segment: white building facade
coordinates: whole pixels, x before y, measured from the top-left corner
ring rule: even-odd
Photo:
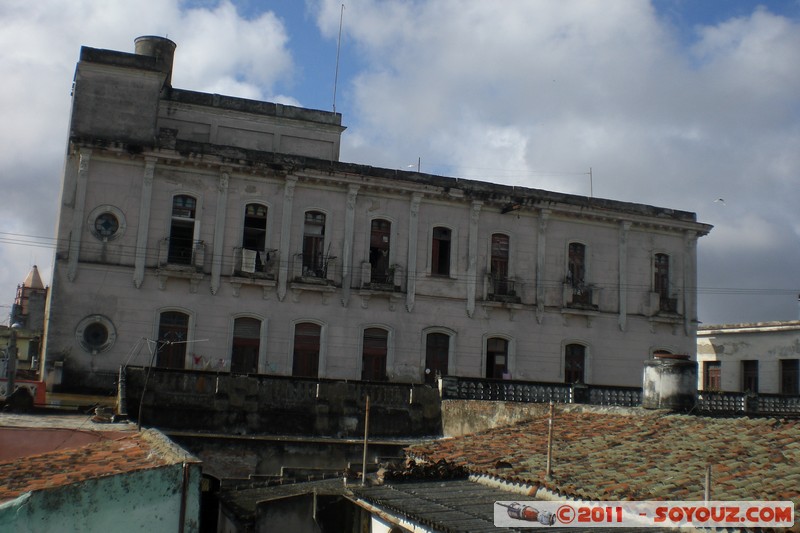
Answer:
[[[158,37],[137,38],[136,54],[83,48],[76,72],[73,109],[60,210],[57,251],[49,303],[45,368],[63,370],[63,388],[109,388],[120,365],[131,364],[242,373],[262,373],[322,378],[431,382],[437,374],[503,379],[641,386],[642,362],[657,351],[694,354],[696,346],[696,242],[712,228],[684,211],[339,162],[340,114],[175,89],[169,86],[174,43]]]
[[[745,392],[800,396],[800,321],[713,325],[700,327],[697,335],[698,389],[708,391]]]

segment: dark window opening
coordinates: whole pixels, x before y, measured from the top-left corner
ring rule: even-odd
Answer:
[[[173,311],[161,313],[160,317],[157,350],[156,366],[167,368],[175,368],[180,369],[185,368],[185,359],[187,347],[189,319],[189,315],[181,312]]]
[[[565,347],[565,369],[564,367],[565,382],[569,384],[578,383],[585,383],[585,346],[577,344],[570,344]]]
[[[721,391],[721,361],[705,361],[703,364],[703,391]]]
[[[425,383],[432,384],[435,382],[437,376],[446,376],[448,373],[448,362],[450,342],[450,336],[442,333],[429,333],[426,337]]]
[[[654,290],[659,296],[659,310],[672,313],[677,312],[677,299],[670,297],[670,257],[666,254],[659,253],[655,255],[654,262]]]
[[[86,345],[91,349],[98,350],[104,346],[108,339],[109,333],[105,325],[99,322],[94,322],[85,327],[83,334],[83,339]]]
[[[230,370],[233,373],[246,374],[253,374],[258,372],[258,358],[260,345],[261,327],[261,321],[255,318],[241,317],[234,320],[234,329],[231,352],[231,359]]]
[[[264,272],[266,263],[269,259],[266,250],[267,218],[267,208],[259,204],[248,204],[245,209],[245,215],[242,239],[242,270],[249,272]]]
[[[380,328],[369,328],[364,330],[363,341],[362,364],[362,380],[369,381],[388,381],[387,372],[388,332]]]
[[[196,199],[187,195],[176,195],[173,199],[172,215],[169,240],[168,258],[168,262],[176,264],[192,265],[194,237],[196,205]]]
[[[742,392],[758,393],[759,386],[758,379],[758,360],[744,360],[742,363]]]
[[[512,296],[514,293],[513,283],[508,279],[509,263],[509,236],[502,234],[493,234],[491,238],[491,278],[493,287],[493,294],[500,296]]]
[[[488,338],[486,348],[486,378],[493,379],[503,379],[507,377],[508,373],[508,340],[500,338]]]
[[[324,255],[324,246],[325,226],[326,216],[322,212],[310,211],[305,214],[302,260],[302,275],[307,277],[326,278],[326,259]]]
[[[585,262],[585,245],[578,243],[569,243],[567,283],[574,287],[582,287],[585,282],[585,275],[586,271]]]
[[[294,344],[293,365],[292,375],[296,377],[304,377],[317,378],[319,370],[319,362],[321,335],[321,326],[314,323],[297,323],[295,327]]]
[[[451,239],[451,230],[444,227],[435,227],[433,230],[431,270],[432,275],[443,276],[450,276]]]
[[[782,359],[780,362],[780,393],[786,395],[796,395],[800,394],[800,360],[796,359]]]
[[[391,279],[389,262],[390,252],[391,224],[389,221],[381,219],[374,219],[371,224],[369,259],[371,270],[371,282],[384,284],[387,283],[393,283],[393,279]]]

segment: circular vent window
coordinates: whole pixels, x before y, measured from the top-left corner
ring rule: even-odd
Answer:
[[[88,217],[88,226],[92,234],[98,239],[104,241],[110,241],[118,238],[123,235],[126,228],[125,218],[121,210],[111,205],[100,205],[91,211]]]
[[[116,333],[113,324],[105,317],[101,315],[92,315],[83,319],[79,324],[76,330],[76,337],[78,341],[85,350],[92,353],[99,353],[107,350],[113,345],[116,338]]]

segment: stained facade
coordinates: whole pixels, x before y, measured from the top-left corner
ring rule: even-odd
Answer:
[[[83,47],[77,68],[46,338],[46,368],[63,365],[63,387],[110,388],[121,364],[151,364],[171,368],[339,379],[432,382],[436,375],[641,386],[642,362],[657,351],[694,354],[696,343],[696,251],[698,239],[712,229],[691,212],[339,162],[340,114],[171,88],[174,43],[163,38],[137,38],[135,54]]]

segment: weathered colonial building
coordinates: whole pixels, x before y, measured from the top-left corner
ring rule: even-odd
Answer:
[[[705,391],[718,391],[779,394],[796,396],[800,394],[800,321],[787,321],[703,326],[698,330],[697,347],[697,357],[700,369],[698,388]]]
[[[63,365],[64,387],[110,387],[119,366],[128,363],[231,372],[414,382],[432,381],[436,374],[523,380],[641,385],[642,362],[657,351],[694,354],[696,343],[696,241],[711,230],[690,212],[339,162],[340,114],[171,88],[174,42],[154,36],[136,39],[136,54],[83,47],[76,73],[46,340],[46,368]]]

